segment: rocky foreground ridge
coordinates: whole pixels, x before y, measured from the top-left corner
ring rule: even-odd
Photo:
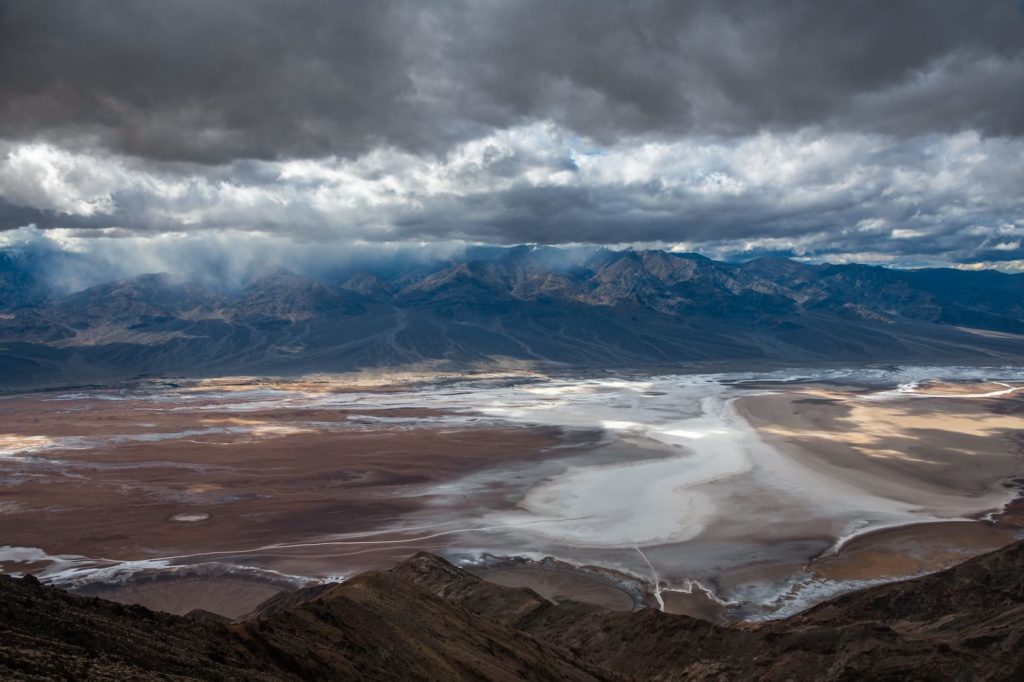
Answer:
[[[791,618],[758,625],[723,627],[696,619],[649,610],[624,614],[574,602],[550,603],[531,591],[490,584],[432,555],[420,553],[388,571],[365,573],[344,583],[308,589],[272,598],[246,619],[235,623],[204,612],[181,617],[65,593],[29,578],[0,577],[0,678],[16,680],[86,679],[99,680],[147,679],[268,680],[329,679],[619,680],[748,679],[783,680],[1024,680],[1024,541],[933,575],[847,594]]]

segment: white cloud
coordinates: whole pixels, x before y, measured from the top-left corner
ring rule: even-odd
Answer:
[[[980,248],[1018,250],[1024,202],[1018,189],[1024,185],[1024,140],[984,138],[974,133],[905,139],[857,133],[827,134],[811,128],[788,134],[764,133],[744,138],[682,138],[672,142],[631,139],[604,147],[550,123],[536,123],[493,133],[458,146],[442,158],[383,148],[353,159],[333,157],[275,162],[239,162],[223,166],[141,164],[127,157],[37,144],[12,144],[0,162],[0,196],[12,205],[58,213],[47,226],[112,228],[140,236],[184,233],[259,234],[286,242],[364,241],[369,243],[401,240],[620,244],[638,242],[684,243],[719,254],[779,250],[805,255],[879,253],[895,259],[944,251],[950,261]],[[103,234],[79,230],[79,238]]]
[[[129,181],[119,164],[108,160],[101,163],[87,156],[71,153],[47,144],[21,144],[10,149],[0,164],[0,192],[10,202],[28,207],[86,216],[110,212],[115,208],[112,193]]]

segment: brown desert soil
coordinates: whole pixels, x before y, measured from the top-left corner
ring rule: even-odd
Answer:
[[[560,455],[594,446],[589,436],[552,427],[417,424],[416,419],[446,417],[443,411],[425,408],[365,409],[316,409],[279,404],[271,408],[238,410],[253,384],[225,378],[152,399],[103,400],[85,394],[57,400],[45,392],[0,399],[0,447],[36,449],[28,456],[0,461],[0,545],[43,548],[46,553],[119,561],[180,557],[183,564],[247,565],[268,572],[243,576],[216,572],[141,573],[128,582],[90,586],[87,593],[177,614],[201,608],[231,617],[243,616],[270,595],[305,582],[273,575],[334,578],[392,565],[415,551],[444,552],[447,537],[427,537],[432,531],[394,529],[433,501],[424,493],[441,483],[502,464],[543,460],[556,447]],[[922,389],[945,397],[883,401],[863,400],[861,390],[816,385],[778,387],[778,394],[740,397],[736,409],[780,452],[810,470],[892,498],[926,506],[937,500],[991,498],[994,505],[1005,498],[1007,481],[1021,478],[1024,392],[984,399],[952,397],[1001,389],[1000,385],[932,385]],[[812,578],[831,581],[867,581],[904,577],[937,570],[1013,542],[1024,525],[1024,503],[1013,503],[992,522],[950,522],[911,525],[871,532],[845,543],[836,553],[806,557]],[[635,607],[632,594],[584,572],[516,568],[480,572],[494,583],[532,589],[548,600],[574,599],[621,611]],[[699,589],[662,592],[667,611],[723,622],[727,619],[721,605]],[[260,382],[259,386],[326,393],[356,390],[313,380],[300,382]],[[0,563],[3,571],[37,571],[49,565],[45,561]],[[213,386],[222,396],[193,402],[187,396]],[[751,566],[745,579],[777,576],[766,566]],[[370,377],[366,381],[380,391],[397,390]],[[347,544],[360,532],[372,543]],[[956,518],[957,508],[938,509]]]
[[[747,396],[737,400],[737,409],[769,443],[808,468],[892,498],[928,505],[937,493],[952,493],[966,500],[990,496],[994,506],[1007,497],[1007,486],[1019,486],[1024,467],[1022,393],[986,398],[909,398],[886,401],[863,400],[858,392],[832,387],[811,386],[772,395]],[[971,557],[1005,547],[1020,538],[1024,506],[1013,502],[991,520],[926,523],[877,530],[853,538],[836,551],[814,558],[810,565],[814,578],[836,581],[865,581],[918,575],[947,568]],[[932,383],[920,389],[929,395],[952,396],[1004,390],[999,384],[952,384]],[[936,509],[955,518],[958,508]]]
[[[600,579],[585,574],[525,567],[504,569],[476,570],[471,572],[492,583],[508,587],[528,588],[555,603],[569,599],[597,605],[613,611],[633,611],[637,606],[634,599],[628,592]]]

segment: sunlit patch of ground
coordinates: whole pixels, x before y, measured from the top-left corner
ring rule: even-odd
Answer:
[[[786,423],[763,423],[759,427],[763,433],[789,440],[825,439],[850,445],[867,457],[896,458],[923,464],[936,462],[926,457],[917,457],[904,447],[890,447],[894,441],[904,445],[907,440],[934,442],[939,438],[952,447],[964,441],[964,436],[974,436],[980,440],[970,448],[962,448],[965,454],[1002,449],[996,439],[991,445],[979,442],[1023,428],[1020,416],[991,413],[976,403],[961,401],[937,403],[933,401],[921,402],[908,398],[900,401],[868,402],[853,400],[837,391],[807,389],[799,393],[827,402],[812,404],[798,396],[792,401],[802,401],[800,410],[806,413],[816,410],[824,414],[814,422],[815,428],[805,419]],[[970,390],[951,389],[947,392],[936,390],[933,395],[961,395]]]
[[[0,457],[29,454],[42,450],[53,447],[54,443],[53,439],[47,436],[35,435],[28,436],[16,434],[7,433],[5,434],[0,434]]]

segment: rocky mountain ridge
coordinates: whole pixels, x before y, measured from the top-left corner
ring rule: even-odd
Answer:
[[[599,251],[583,257],[551,248],[517,247],[395,272],[360,272],[323,282],[280,269],[269,270],[236,292],[185,282],[158,273],[100,285],[65,296],[53,296],[32,273],[8,258],[0,275],[0,369],[6,386],[53,385],[156,373],[198,374],[333,371],[414,363],[485,363],[511,359],[539,364],[614,368],[728,363],[745,365],[838,362],[964,362],[1002,364],[1024,358],[1024,276],[989,271],[901,270],[859,265],[814,265],[778,258],[762,258],[743,263],[718,262],[699,255],[654,251]]]
[[[344,583],[273,597],[248,618],[233,623],[201,612],[179,617],[65,593],[28,578],[0,577],[0,675],[11,680],[73,679],[280,680],[298,679],[679,680],[853,680],[1014,680],[1024,673],[1024,543],[1018,543],[936,574],[850,593],[784,620],[730,627],[649,609],[626,614],[574,602],[550,603],[532,591],[492,585],[430,554],[418,554],[388,571],[365,573]]]

